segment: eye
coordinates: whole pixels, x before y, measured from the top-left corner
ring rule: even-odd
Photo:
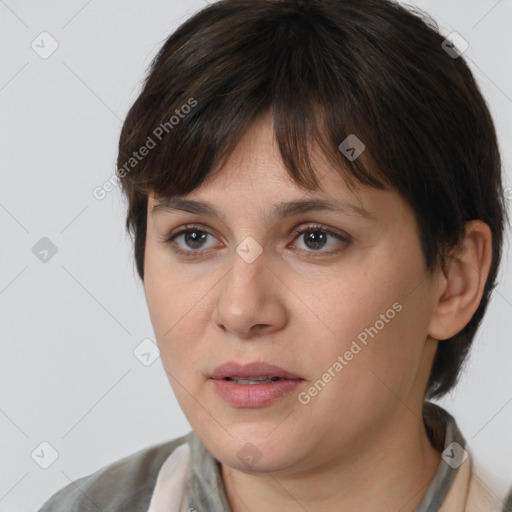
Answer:
[[[191,250],[189,249],[201,249],[204,242],[208,236],[212,236],[210,233],[198,226],[192,225],[188,225],[176,233],[169,236],[164,242],[170,245],[175,253],[189,257],[193,257],[199,255],[205,251]],[[179,247],[176,241],[182,236],[182,240],[186,245],[185,249]]]
[[[328,251],[321,250],[327,245],[330,238],[345,245],[349,245],[352,240],[350,236],[336,233],[321,225],[315,224],[313,225],[301,226],[293,230],[298,235],[294,240],[301,239],[305,242],[306,249],[300,249],[301,252],[308,253],[308,257],[315,257],[328,255],[340,252],[341,248]],[[179,231],[172,234],[164,240],[164,243],[171,245],[173,251],[178,254],[188,257],[196,257],[201,255],[209,249],[204,249],[204,244],[209,236],[214,236],[199,226],[193,225],[188,225]],[[181,239],[184,245],[180,246],[177,242]]]
[[[349,245],[352,240],[348,235],[343,236],[330,230],[330,229],[318,224],[314,224],[315,225],[300,226],[293,231],[299,235],[296,239],[303,241],[307,247],[306,252],[309,252],[308,257],[316,257],[324,255],[329,255],[340,252],[340,249],[336,249],[329,251],[321,251],[320,249],[324,248],[330,238],[345,245]],[[309,249],[313,249],[313,251],[308,250]]]

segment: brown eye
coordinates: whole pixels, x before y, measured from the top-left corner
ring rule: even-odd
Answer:
[[[329,238],[334,239],[342,244],[347,245],[351,243],[350,237],[341,235],[330,230],[321,225],[307,225],[295,229],[294,232],[299,235],[296,239],[301,239],[306,247],[305,251],[313,254],[309,255],[316,257],[318,255],[313,253],[319,253],[318,256],[323,254],[327,255],[339,252],[339,250],[323,251],[322,249],[329,244]]]
[[[188,225],[179,231],[170,235],[170,236],[165,239],[164,243],[171,245],[173,251],[181,255],[188,257],[194,257],[200,255],[208,249],[202,250],[208,237],[209,236],[214,237],[209,232],[197,226],[192,225]],[[178,238],[181,238],[182,244],[181,248],[177,243]]]

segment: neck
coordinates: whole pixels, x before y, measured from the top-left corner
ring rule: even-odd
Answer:
[[[383,429],[381,424],[370,443],[368,436],[349,448],[336,451],[332,458],[321,466],[313,467],[297,472],[292,471],[258,474],[247,474],[222,465],[222,475],[227,498],[233,512],[253,512],[264,510],[271,512],[314,510],[318,512],[332,512],[342,510],[349,512],[397,512],[413,512],[422,500],[441,463],[441,454],[431,446],[419,410],[419,417],[403,406],[394,419]]]

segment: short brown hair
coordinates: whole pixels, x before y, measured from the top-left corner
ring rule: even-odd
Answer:
[[[313,189],[318,185],[308,148],[315,143],[350,185],[357,182],[377,188],[393,187],[412,207],[416,217],[426,268],[430,273],[444,263],[446,254],[464,238],[466,221],[480,219],[489,225],[492,233],[492,262],[481,302],[470,322],[455,336],[439,343],[427,388],[428,398],[445,395],[455,384],[496,282],[502,249],[504,222],[508,221],[501,178],[501,162],[494,125],[488,107],[463,57],[448,54],[436,23],[420,11],[416,13],[391,0],[221,0],[206,7],[181,25],[165,42],[151,64],[142,91],[128,113],[121,132],[117,165],[122,189],[129,202],[125,228],[134,235],[134,253],[138,275],[143,281],[148,193],[154,193],[156,198],[187,194],[200,186],[232,150],[256,116],[268,112],[273,115],[275,135],[286,170],[298,185]],[[360,157],[351,161],[337,149],[349,134],[355,134],[367,147]],[[145,157],[126,167],[136,150],[151,143]]]

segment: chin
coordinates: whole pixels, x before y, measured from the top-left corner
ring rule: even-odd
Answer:
[[[217,438],[210,443],[206,437],[207,447],[214,457],[230,468],[247,473],[260,473],[284,471],[298,462],[297,443],[291,439],[284,430],[281,434],[271,433],[276,426],[248,424],[228,430],[232,437],[223,436],[223,442],[219,443]]]

